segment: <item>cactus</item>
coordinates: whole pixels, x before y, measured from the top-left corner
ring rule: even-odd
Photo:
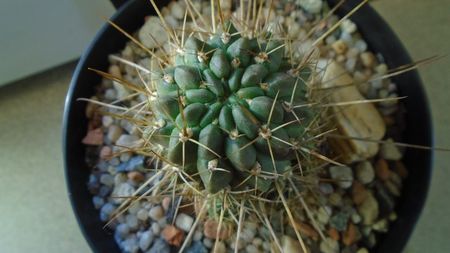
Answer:
[[[292,109],[293,105],[308,102],[306,82],[312,70],[306,66],[292,70],[284,57],[284,44],[267,34],[265,40],[255,38],[251,39],[236,34],[236,28],[228,21],[222,33],[204,41],[192,36],[187,39],[182,54],[177,57],[175,65],[167,67],[157,74],[156,89],[157,96],[151,103],[158,124],[150,129],[148,138],[153,142],[161,145],[168,161],[191,174],[199,173],[205,189],[211,193],[216,193],[226,187],[241,188],[245,186],[254,187],[263,192],[267,192],[277,177],[290,171],[293,166],[291,160],[295,160],[295,149],[305,135],[305,129],[315,113],[309,108]],[[298,115],[302,120],[297,120],[294,115]]]

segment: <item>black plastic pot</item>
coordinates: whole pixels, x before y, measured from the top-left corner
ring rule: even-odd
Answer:
[[[87,67],[106,70],[108,66],[107,55],[120,50],[125,46],[127,38],[107,24],[99,32],[80,60],[74,73],[71,85],[66,98],[63,127],[63,143],[66,177],[69,195],[74,211],[84,235],[94,252],[120,252],[111,232],[103,229],[103,224],[99,218],[99,213],[92,204],[92,197],[86,186],[90,172],[88,166],[84,163],[85,147],[81,141],[87,130],[87,120],[84,112],[87,103],[75,101],[79,98],[86,98],[94,95],[94,88],[101,80],[100,76],[91,71]],[[397,204],[398,220],[392,224],[388,233],[380,237],[374,252],[401,252],[409,238],[423,207],[429,186],[432,167],[432,152],[407,148],[404,158],[404,162],[409,171],[409,176],[404,183],[403,193]],[[409,97],[403,101],[406,112],[405,116],[407,128],[402,132],[403,142],[429,146],[433,146],[432,128],[428,103],[419,77],[416,71],[412,71],[394,78],[399,87],[399,95]],[[352,16],[352,20],[357,24],[360,31],[368,43],[371,50],[382,55],[390,68],[397,67],[411,62],[410,58],[400,42],[388,26],[370,6],[365,6]],[[144,16],[154,13],[148,0],[131,0],[122,5],[111,19],[126,31],[131,32],[135,31],[144,23]],[[348,1],[339,9],[338,14],[345,14],[360,1]],[[163,1],[158,1],[161,6],[169,2]],[[338,1],[328,1],[332,4]],[[123,1],[114,1],[118,4]]]

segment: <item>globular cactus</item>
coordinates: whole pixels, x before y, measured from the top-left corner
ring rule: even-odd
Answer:
[[[171,163],[191,175],[199,175],[208,192],[216,193],[226,187],[237,189],[248,187],[264,192],[268,191],[274,181],[280,176],[290,172],[293,167],[292,161],[296,161],[297,151],[308,133],[305,131],[316,114],[311,107],[300,105],[309,103],[306,83],[311,75],[311,68],[304,64],[292,65],[285,56],[284,42],[273,37],[268,31],[264,36],[251,39],[240,35],[231,22],[226,22],[218,33],[205,42],[193,35],[187,39],[185,45],[178,53],[173,66],[166,66],[161,72],[154,74],[156,95],[150,102],[157,122],[149,127],[146,138],[162,147],[162,154]]]

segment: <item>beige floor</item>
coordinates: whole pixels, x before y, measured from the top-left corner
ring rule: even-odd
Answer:
[[[61,125],[64,97],[67,90],[74,64],[69,64],[39,75],[35,76],[0,89],[0,196],[0,252],[12,253],[31,252],[57,253],[62,252],[91,252],[77,226],[66,194],[61,153]],[[373,3],[394,29],[415,60],[436,54],[450,53],[450,0],[381,0]],[[437,153],[436,158],[432,186],[425,210],[406,251],[410,253],[428,252],[439,253],[450,252],[450,205],[448,201],[450,172],[447,166],[450,162],[450,153]],[[420,70],[429,95],[434,118],[437,146],[450,147],[450,103],[448,102],[450,77],[450,59],[447,58]]]

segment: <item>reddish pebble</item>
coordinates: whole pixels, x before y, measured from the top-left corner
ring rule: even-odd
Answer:
[[[368,192],[364,186],[365,185],[363,185],[357,181],[354,181],[352,187],[352,199],[355,204],[358,205],[362,204],[367,197],[368,196]]]
[[[103,143],[103,133],[101,128],[99,128],[92,130],[88,131],[87,135],[83,138],[82,143],[88,145],[102,145]]]
[[[144,181],[145,177],[141,172],[136,171],[132,171],[128,173],[128,177],[131,181],[136,182],[140,182]]]
[[[343,234],[342,238],[342,242],[347,246],[349,246],[353,244],[356,241],[357,233],[355,225],[354,226],[351,222],[347,227],[347,229]]]
[[[209,219],[205,222],[204,227],[204,235],[209,238],[213,239],[217,239],[217,234],[220,240],[225,240],[231,236],[232,230],[231,232],[231,227],[227,224],[226,223],[222,223],[219,233],[218,232],[218,230],[219,222],[216,221],[212,219]]]
[[[391,172],[388,165],[387,161],[383,159],[379,159],[376,163],[376,169],[375,167],[377,177],[381,180],[385,181],[389,179],[390,177]]]
[[[310,225],[306,223],[296,223],[296,227],[300,233],[302,235],[306,235],[304,236],[314,239],[312,240],[317,240],[319,235],[318,234],[316,230]]]
[[[106,160],[110,158],[111,158],[112,152],[112,151],[111,147],[107,146],[103,146],[100,152],[100,158]]]
[[[338,231],[334,228],[330,228],[328,231],[328,235],[331,236],[329,237],[336,241],[339,241],[340,237],[340,235]]]
[[[400,177],[405,178],[408,176],[408,171],[404,165],[401,161],[397,161],[396,160],[394,169],[395,171]]]
[[[161,204],[164,210],[167,211],[168,211],[171,204],[171,198],[169,197],[164,197]]]
[[[184,238],[184,234],[182,230],[179,229],[172,225],[168,225],[163,229],[162,234],[163,238],[168,242],[168,244],[178,247],[180,246]]]

